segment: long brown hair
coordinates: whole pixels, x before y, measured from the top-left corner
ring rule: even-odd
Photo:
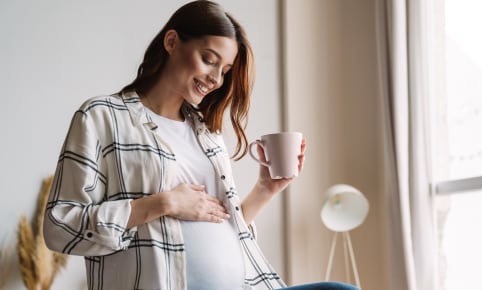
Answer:
[[[165,49],[163,43],[166,32],[171,29],[176,30],[182,42],[200,38],[210,35],[234,38],[238,44],[238,53],[231,69],[224,77],[224,83],[220,88],[206,95],[197,108],[203,115],[205,123],[211,132],[221,132],[223,128],[223,119],[225,111],[229,108],[231,122],[237,138],[236,150],[232,157],[238,160],[246,155],[248,142],[245,131],[250,103],[250,97],[254,80],[254,60],[252,49],[242,26],[218,4],[207,0],[198,0],[186,4],[177,10],[151,42],[146,50],[143,61],[139,66],[136,79],[120,91],[124,92],[134,90],[143,96],[154,86],[162,71],[169,55]]]

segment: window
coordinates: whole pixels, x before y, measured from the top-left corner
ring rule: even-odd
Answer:
[[[435,198],[436,220],[438,232],[439,276],[439,290],[470,289],[480,284],[480,274],[479,265],[482,260],[482,55],[482,39],[479,35],[482,28],[482,0],[445,0],[443,1],[434,1],[434,14],[432,18],[436,33],[434,34],[431,46],[437,69],[432,70],[433,79],[432,116],[434,137],[432,143],[433,153],[433,169],[435,181]]]

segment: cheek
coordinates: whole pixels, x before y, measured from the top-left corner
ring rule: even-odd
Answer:
[[[191,54],[187,54],[182,58],[184,70],[185,69],[189,74],[197,74],[202,73],[204,69],[205,71],[205,66],[201,59]]]
[[[194,59],[191,59],[190,63],[189,64],[194,74],[200,74],[207,73],[207,69],[205,64],[202,61]]]

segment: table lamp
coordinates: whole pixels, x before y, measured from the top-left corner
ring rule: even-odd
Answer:
[[[352,186],[344,184],[336,184],[327,189],[320,213],[321,220],[328,229],[334,231],[325,278],[328,282],[331,273],[338,234],[342,233],[344,245],[345,271],[349,282],[349,272],[348,263],[351,263],[356,286],[361,289],[355,258],[354,252],[349,233],[349,231],[355,229],[363,223],[369,211],[369,203],[365,196],[357,189]]]

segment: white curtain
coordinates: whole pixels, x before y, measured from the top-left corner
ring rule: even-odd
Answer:
[[[429,116],[427,76],[428,71],[426,54],[427,50],[425,30],[426,18],[422,1],[414,0],[376,0],[377,30],[380,97],[383,120],[384,191],[387,210],[388,255],[390,290],[435,290],[436,256],[435,231],[433,221],[432,201],[430,185],[431,174],[428,150],[429,146]]]

